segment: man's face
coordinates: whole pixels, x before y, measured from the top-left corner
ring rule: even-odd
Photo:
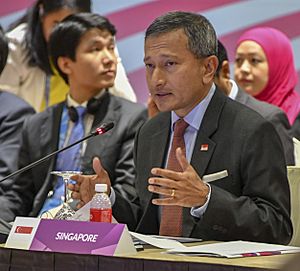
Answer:
[[[68,69],[66,73],[68,74],[71,94],[75,91],[80,91],[86,93],[94,94],[98,92],[102,89],[112,87],[114,83],[116,72],[117,59],[114,50],[115,47],[114,38],[109,32],[105,30],[104,31],[95,28],[90,30],[82,36],[76,51],[75,62],[68,58]]]
[[[214,82],[218,87],[220,90],[224,92],[227,96],[230,94],[232,86],[230,82],[230,73],[229,62],[226,60],[223,61],[223,62],[219,64],[221,67],[219,72],[217,76],[217,73],[214,78]]]
[[[187,114],[205,97],[209,90],[211,85],[207,76],[206,63],[207,59],[199,59],[188,50],[188,40],[183,30],[179,29],[174,31],[156,36],[148,37],[145,42],[145,56],[144,60],[146,68],[146,77],[149,90],[151,95],[159,110],[160,111],[170,111],[174,110],[178,116],[183,117]]]

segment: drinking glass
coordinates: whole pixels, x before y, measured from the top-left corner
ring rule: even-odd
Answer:
[[[63,196],[62,200],[64,203],[68,203],[70,204],[72,200],[70,193],[67,186],[70,181],[70,177],[74,175],[81,174],[83,173],[80,171],[53,171],[50,173],[61,177],[62,177],[64,182],[64,198]]]

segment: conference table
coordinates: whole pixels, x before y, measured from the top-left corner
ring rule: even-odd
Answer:
[[[229,259],[223,258],[203,257],[172,255],[164,253],[164,250],[145,245],[145,249],[134,254],[121,257],[104,256],[49,252],[32,251],[4,248],[0,247],[0,271],[18,271],[22,270],[33,271],[94,271],[100,270],[107,271],[161,271],[169,270],[176,271],[210,271],[214,270],[221,271],[238,271],[279,270],[283,264],[291,259],[295,254],[241,258]]]

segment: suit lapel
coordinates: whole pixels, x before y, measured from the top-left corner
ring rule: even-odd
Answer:
[[[54,151],[58,148],[58,143],[61,117],[64,104],[65,103],[61,103],[54,107],[48,108],[49,112],[42,121],[41,126],[40,138],[41,146],[40,144],[41,152],[41,157],[42,157]],[[55,165],[56,157],[54,156],[50,161],[46,161],[48,170],[45,180],[38,193],[34,199],[32,211],[30,215],[36,216],[40,210],[47,196],[49,189],[51,189],[51,181],[54,176],[49,173],[54,169]]]
[[[191,161],[192,166],[195,168],[201,178],[203,176],[211,158],[213,154],[216,144],[211,138],[211,137],[215,132],[218,129],[220,116],[224,105],[227,98],[217,89],[216,89],[215,93],[204,115],[197,137]]]
[[[151,146],[153,146],[153,148],[151,148],[151,155],[150,157],[151,161],[151,165],[154,167],[163,167],[164,164],[165,154],[168,147],[169,138],[170,132],[170,113],[164,113],[166,114],[162,114],[162,117],[158,125],[158,129],[155,131],[151,137]],[[163,146],[160,149],[159,146]]]
[[[150,176],[150,170],[154,167],[164,167],[165,155],[168,147],[168,143],[170,124],[170,113],[162,113],[157,117],[159,118],[158,123],[155,124],[155,131],[149,137],[149,141],[145,142],[150,145],[149,165],[149,169],[148,167],[144,169],[144,172],[149,172]],[[140,183],[142,184],[141,191],[144,191],[143,198],[146,201],[145,210],[136,231],[141,231],[146,233],[157,234],[159,229],[159,225],[158,218],[159,215],[158,206],[151,203],[151,200],[158,197],[158,195],[154,193],[148,192],[148,173],[145,173],[145,181]],[[151,221],[148,219],[151,218]]]
[[[41,129],[40,137],[41,147],[41,154],[43,155],[48,154],[52,152],[58,148],[58,143],[61,117],[64,104],[65,103],[62,103],[48,110],[52,110],[45,117],[44,121],[42,122]]]
[[[210,138],[215,132],[218,128],[219,120],[222,110],[227,98],[217,88],[204,115],[196,140],[194,149],[191,160],[191,164],[197,172],[200,177],[203,177],[214,152],[216,145],[216,143]],[[190,208],[184,208],[183,221],[183,236],[190,236],[194,226],[194,220],[190,213]]]
[[[162,116],[158,125],[159,129],[151,136],[151,139],[150,146],[154,146],[151,148],[150,157],[150,163],[151,167],[149,170],[154,167],[157,167],[164,168],[164,164],[167,150],[168,149],[168,145],[170,130],[170,113],[163,113]],[[158,197],[158,195],[153,193],[147,193],[146,195],[149,207],[149,203],[152,206],[150,203],[152,198]],[[145,186],[146,191],[148,191],[147,187],[149,183],[146,183],[146,188]],[[163,146],[159,148],[158,146]]]

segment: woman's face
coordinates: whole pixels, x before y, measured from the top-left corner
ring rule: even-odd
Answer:
[[[243,41],[239,46],[236,51],[235,62],[235,73],[234,71],[235,80],[240,87],[248,93],[253,96],[258,95],[266,86],[268,82],[269,76],[269,68],[266,56],[261,46],[253,41]]]
[[[74,13],[75,13],[75,11],[67,8],[63,8],[56,11],[54,11],[42,17],[42,23],[43,33],[46,41],[48,42],[52,30],[55,25],[61,21],[66,17]]]

